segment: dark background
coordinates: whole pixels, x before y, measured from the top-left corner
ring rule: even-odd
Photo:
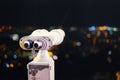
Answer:
[[[2,51],[2,50],[7,47],[0,47],[0,79],[3,80],[27,80],[27,74],[26,65],[30,60],[26,58],[21,57],[16,60],[12,59],[12,56],[16,50],[16,49],[20,49],[19,53],[24,53],[28,51],[23,51],[19,46],[18,41],[13,41],[9,38],[10,34],[16,33],[19,34],[19,37],[26,36],[24,35],[28,35],[34,30],[40,28],[45,28],[49,30],[56,28],[63,28],[66,34],[65,39],[63,43],[57,47],[57,49],[53,51],[58,55],[59,59],[55,61],[56,79],[57,80],[111,80],[116,80],[116,72],[119,72],[120,68],[120,58],[119,60],[120,52],[120,41],[119,37],[120,31],[119,33],[120,19],[120,1],[118,0],[18,0],[1,0],[0,3],[0,29],[4,28],[4,27],[1,26],[5,26],[5,29],[0,34],[0,46],[4,45],[8,46],[6,51]],[[94,34],[90,39],[86,38],[87,33],[93,34],[93,32],[88,31],[89,26],[93,25],[98,26],[102,26],[104,25],[118,28],[118,31],[113,33],[111,36],[109,32],[109,39],[113,41],[112,43],[108,44],[104,42],[100,43],[95,44],[97,45],[92,44],[92,40],[94,40],[95,36]],[[10,63],[14,62],[16,66],[13,68],[8,68],[4,65],[6,61]],[[78,42],[80,41],[82,45],[83,46],[73,46],[74,42]],[[6,26],[10,26],[9,25],[13,26],[11,31],[7,31],[7,30]],[[107,38],[103,38],[104,32],[105,31],[101,31],[102,35],[101,35],[100,39],[105,39]],[[3,59],[6,57],[5,56],[4,54],[10,55],[7,59]],[[112,51],[112,55],[107,53],[109,52],[107,51]],[[117,45],[117,48],[113,48],[114,44]],[[17,62],[21,64],[21,66],[17,66]],[[109,62],[108,58],[110,58],[111,62]],[[29,28],[28,27],[28,26],[33,26]],[[94,51],[98,50],[98,52]],[[12,54],[7,54],[10,53]]]
[[[1,0],[0,3],[0,20],[1,24],[5,24],[20,25],[34,25],[39,26],[39,25],[43,26],[56,25],[66,25],[70,26],[70,25],[74,26],[79,25],[77,26],[94,25],[119,25],[119,16],[120,12],[119,9],[120,5],[120,1],[118,0],[81,0],[22,0],[18,1],[14,0],[11,1],[7,0]]]

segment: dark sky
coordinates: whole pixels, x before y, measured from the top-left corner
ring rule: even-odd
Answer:
[[[32,25],[39,26],[58,25],[78,26],[95,25],[112,25],[119,26],[120,24],[120,1],[118,0],[1,0],[0,3],[0,26],[1,24],[10,25]]]

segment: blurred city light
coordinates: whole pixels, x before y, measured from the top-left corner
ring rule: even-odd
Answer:
[[[96,29],[96,27],[95,26],[91,26],[90,28],[89,26],[89,31],[95,31]]]
[[[17,59],[18,55],[17,57],[17,54],[14,54],[13,57],[15,59]]]
[[[57,55],[53,55],[53,57],[51,57],[55,60],[58,60],[58,56]]]
[[[79,28],[75,26],[67,27],[62,26],[61,28],[65,30],[66,36],[64,42],[59,46],[53,46],[48,52],[51,57],[55,60],[56,60],[57,65],[62,65],[58,68],[61,68],[61,66],[65,65],[65,70],[70,68],[70,70],[74,66],[70,64],[74,64],[75,67],[74,67],[77,71],[77,69],[86,71],[89,70],[93,70],[94,72],[98,70],[99,72],[99,70],[106,71],[104,70],[113,71],[119,71],[120,69],[115,67],[120,67],[120,58],[119,60],[120,52],[120,32],[118,28],[118,27],[107,26],[103,25],[105,26],[93,26],[81,27]],[[19,37],[20,37],[31,32],[31,31],[36,28],[31,26],[30,27],[26,26],[27,27],[17,29],[11,25],[9,26],[4,25],[4,27],[1,26],[0,29],[1,30],[0,37],[1,38],[0,45],[0,68],[3,69],[3,68],[11,70],[14,69],[25,67],[28,62],[32,60],[36,57],[38,51],[33,50],[29,51],[25,51],[20,48],[19,45]],[[58,28],[57,26],[51,26],[47,28],[49,29]],[[103,66],[104,64],[104,68]]]
[[[9,67],[9,63],[5,62],[5,65],[8,69]]]
[[[12,34],[11,33],[10,38],[12,38],[13,41],[18,41],[19,39],[19,35],[17,34]]]
[[[1,27],[2,32],[4,29],[5,31],[5,26],[3,24]]]
[[[48,54],[52,57],[54,55],[52,51],[48,51]]]

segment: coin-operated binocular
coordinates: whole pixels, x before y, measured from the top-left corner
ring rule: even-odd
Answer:
[[[48,31],[45,29],[38,29],[34,31],[33,31],[30,35],[22,37],[19,42],[20,47],[25,50],[39,50],[36,57],[32,60],[34,61],[32,61],[27,64],[28,74],[28,80],[54,80],[54,60],[49,56],[48,51],[51,47],[55,45],[60,45],[58,44],[62,43],[63,39],[64,39],[65,33],[62,29],[56,29],[49,31]]]

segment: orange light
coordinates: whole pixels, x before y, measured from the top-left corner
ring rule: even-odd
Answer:
[[[2,32],[2,29],[0,29],[0,32]]]
[[[108,29],[107,28],[106,26],[100,26],[96,29],[98,30],[102,30],[101,31]]]
[[[52,51],[48,51],[48,53],[51,57],[52,56],[54,55]]]
[[[95,46],[96,42],[96,39],[93,39],[93,43]]]
[[[73,43],[73,46],[76,46],[77,44],[77,42],[75,40]]]
[[[9,25],[8,30],[11,30],[12,28],[12,26],[10,26]]]
[[[120,80],[120,72],[119,71],[117,72],[116,73],[117,80]]]
[[[11,63],[10,66],[12,69],[14,66],[14,64]]]
[[[33,27],[31,26],[29,26],[24,29],[28,30],[33,30]]]
[[[108,37],[108,32],[105,31],[104,34],[105,37]]]

